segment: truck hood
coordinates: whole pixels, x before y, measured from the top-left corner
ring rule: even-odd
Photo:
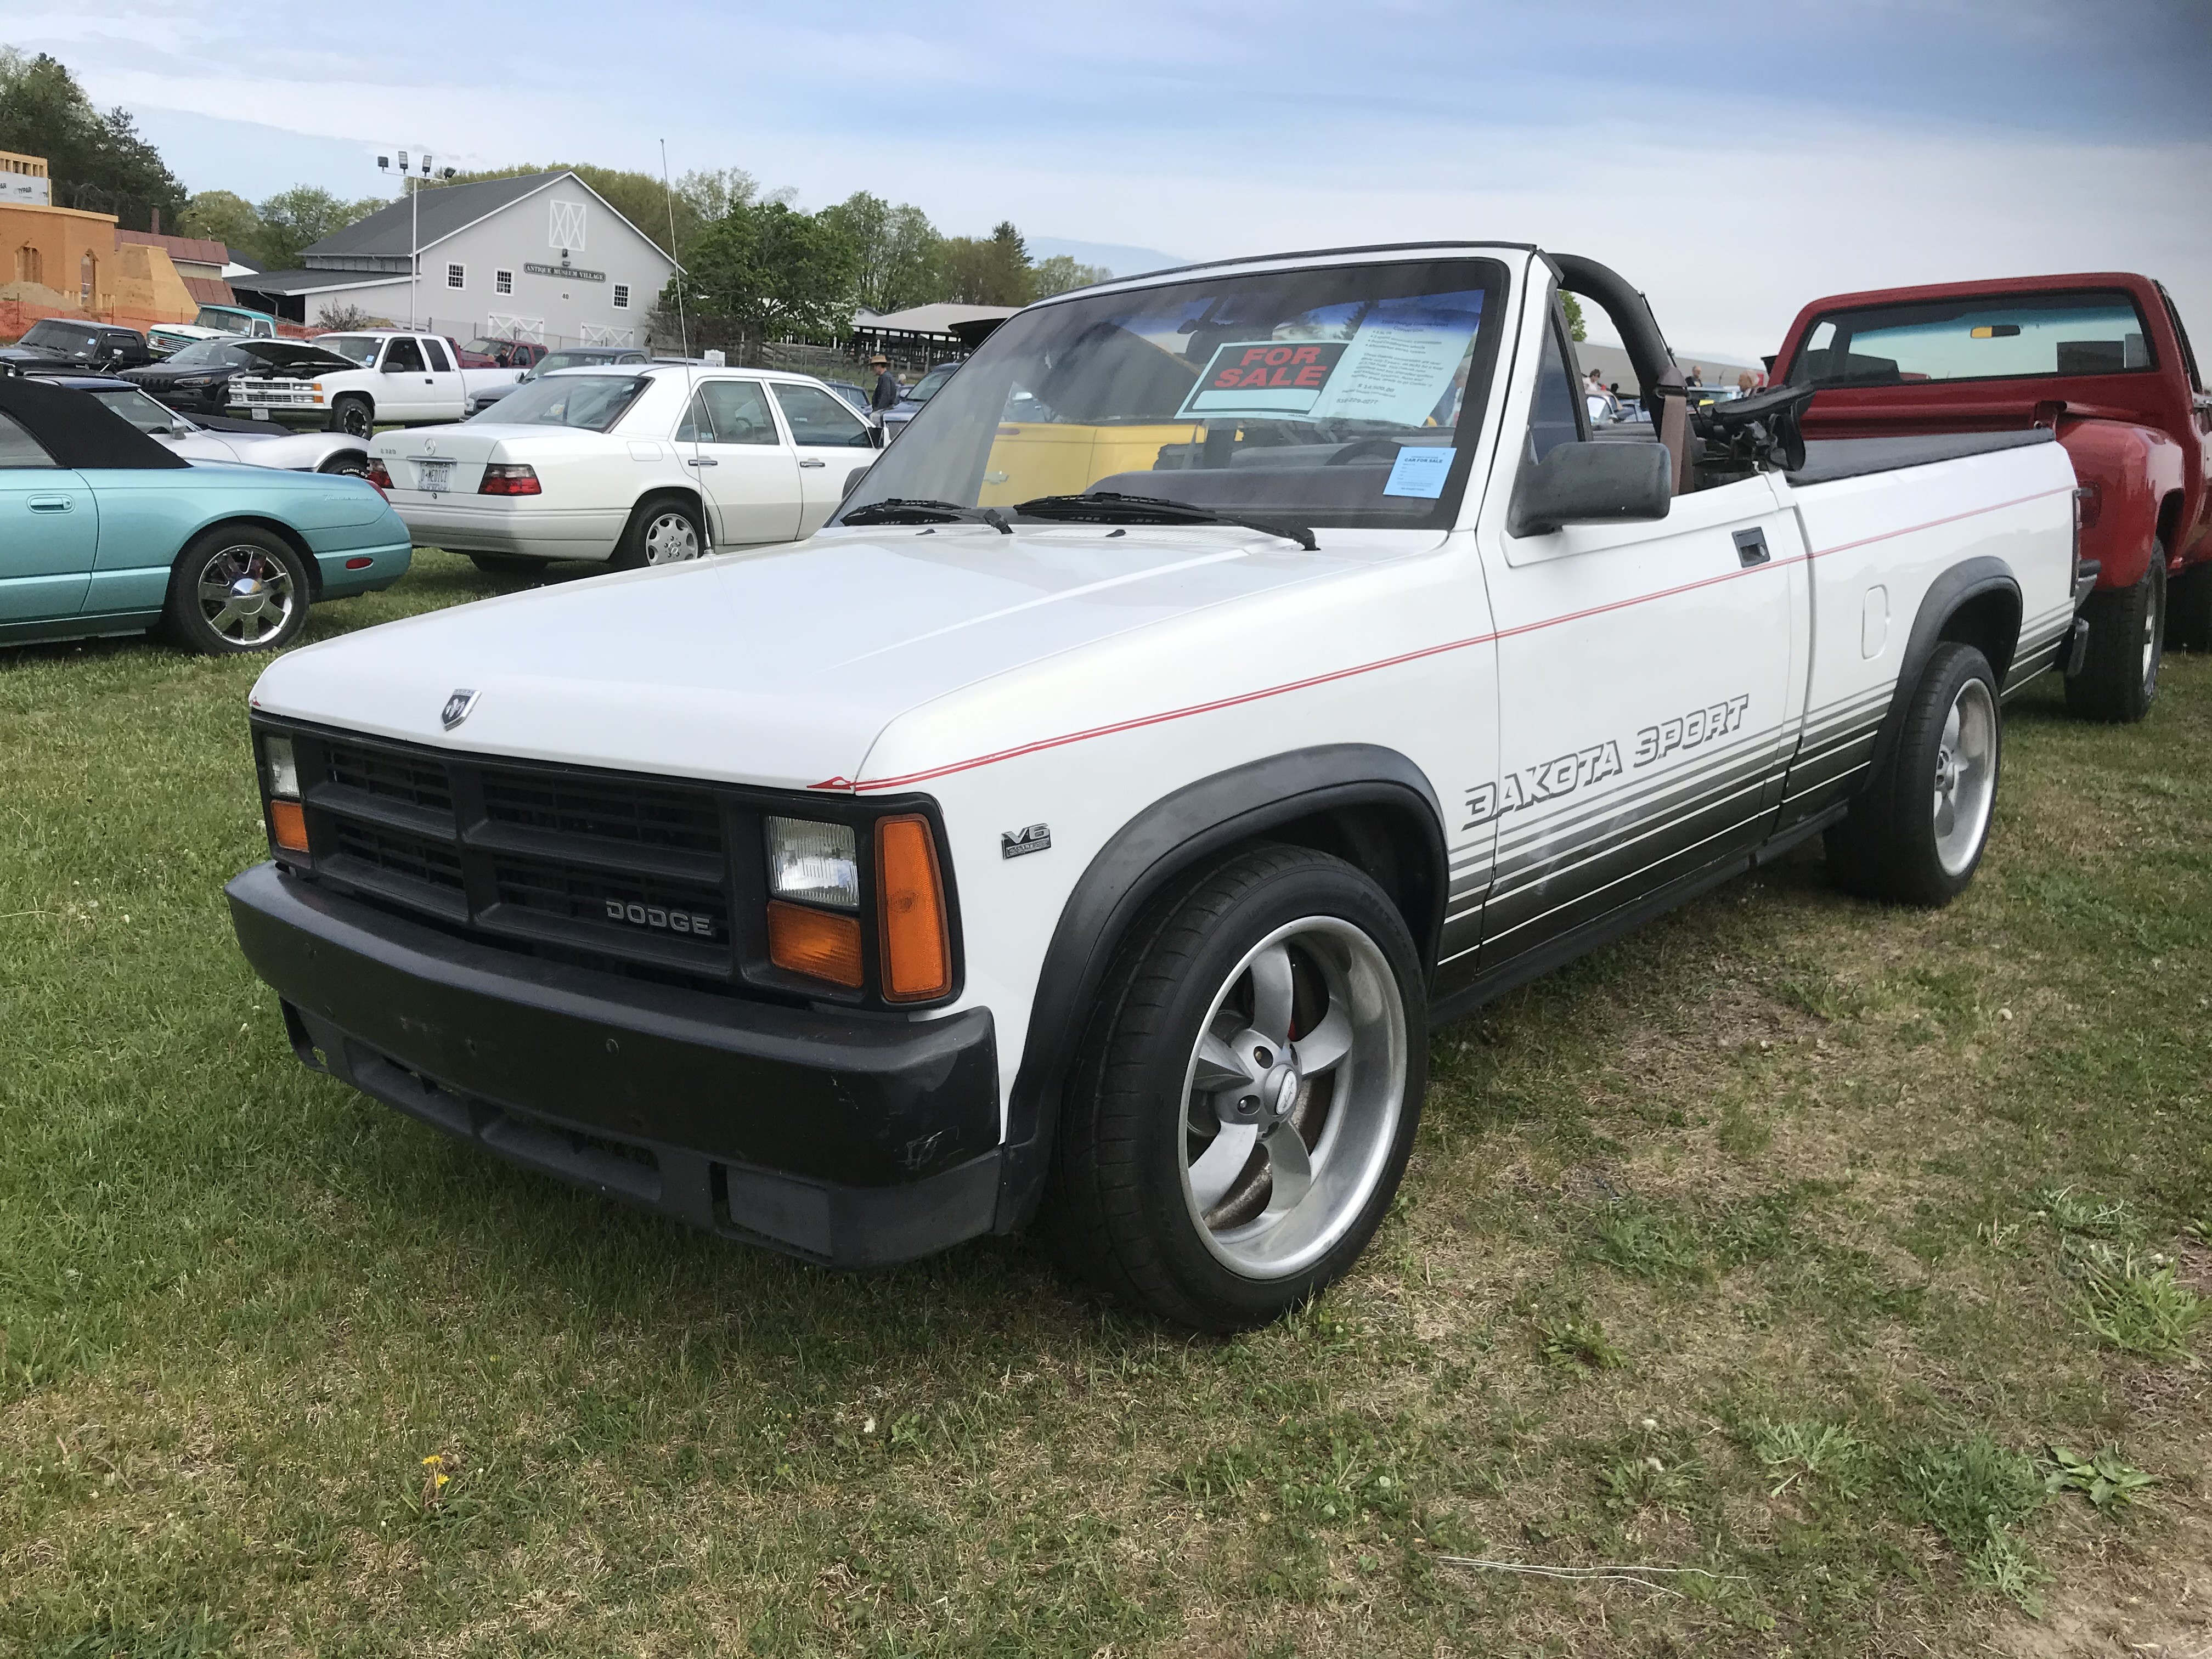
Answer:
[[[380,627],[290,653],[270,665],[255,687],[252,706],[267,713],[451,749],[787,787],[860,777],[876,736],[898,714],[963,687],[1127,633],[1375,562],[1376,546],[1309,553],[1279,539],[1231,527],[1024,526],[1008,537],[981,525],[827,532],[805,543],[504,596]],[[479,694],[463,726],[445,731],[441,714],[453,692]],[[1409,550],[1404,532],[1389,533],[1389,553]]]

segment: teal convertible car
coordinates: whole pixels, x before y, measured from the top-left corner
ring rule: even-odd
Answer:
[[[409,531],[376,488],[360,477],[299,473],[242,465],[192,465],[81,392],[0,375],[0,644],[138,632],[158,627],[185,649],[218,654],[274,650],[297,635],[312,601],[380,590],[407,573],[411,557]]]

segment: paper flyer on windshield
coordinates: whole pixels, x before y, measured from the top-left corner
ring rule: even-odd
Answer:
[[[1468,355],[1480,318],[1474,311],[1410,308],[1370,315],[1348,342],[1273,339],[1226,343],[1218,347],[1178,411],[1178,419],[1231,416],[1341,419],[1408,426],[1424,426],[1441,410],[1449,424],[1454,377]]]

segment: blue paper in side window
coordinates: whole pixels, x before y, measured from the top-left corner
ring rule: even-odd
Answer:
[[[1385,495],[1437,499],[1441,496],[1456,451],[1450,447],[1419,447],[1401,448],[1382,492]]]

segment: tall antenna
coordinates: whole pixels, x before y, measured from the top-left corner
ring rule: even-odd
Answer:
[[[694,422],[695,459],[698,441],[692,406],[696,395],[683,304],[683,290],[686,274],[678,258],[673,195],[665,139],[659,140],[670,232],[669,256],[675,269],[672,283],[676,296],[679,330],[679,343],[684,368],[685,391],[685,420]],[[708,542],[706,551],[712,552],[711,493],[706,489],[702,474],[694,471],[700,488],[702,520],[707,530]]]
[[[679,326],[679,344],[682,354],[688,362],[690,356],[687,325],[684,318],[683,305],[684,275],[677,246],[677,234],[672,184],[670,179],[665,140],[659,140],[670,232],[669,254],[672,263],[677,264],[674,284]]]

